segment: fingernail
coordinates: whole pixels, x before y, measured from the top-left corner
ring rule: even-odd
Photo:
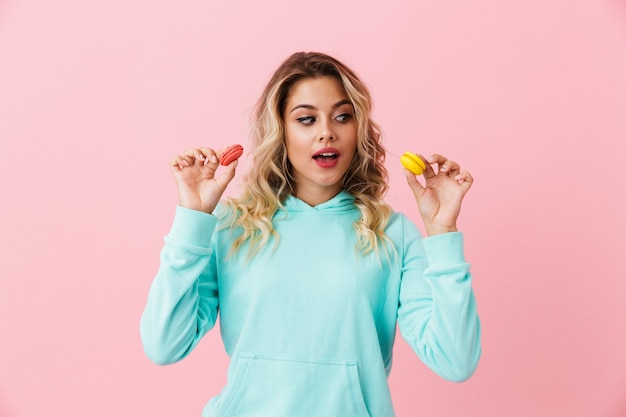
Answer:
[[[211,155],[211,162],[215,163],[219,162],[218,161],[215,155]]]

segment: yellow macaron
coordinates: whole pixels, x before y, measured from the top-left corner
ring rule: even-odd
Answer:
[[[413,173],[413,174],[418,175],[422,174],[425,168],[426,168],[425,164],[421,158],[415,154],[409,152],[405,152],[400,158],[400,162],[405,168]]]

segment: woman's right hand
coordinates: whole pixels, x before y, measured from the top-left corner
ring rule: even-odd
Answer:
[[[228,184],[234,177],[238,161],[236,160],[224,167],[224,172],[218,176],[214,175],[220,165],[220,158],[222,150],[216,152],[212,149],[203,147],[202,148],[190,149],[175,157],[170,164],[170,169],[173,175],[178,189],[179,201],[180,206],[194,210],[212,213],[219,201]]]

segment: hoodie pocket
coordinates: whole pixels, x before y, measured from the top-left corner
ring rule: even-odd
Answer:
[[[231,381],[225,388],[216,404],[216,411],[210,415],[222,417],[255,416],[289,417],[298,416],[350,417],[369,417],[361,389],[358,371],[357,360],[330,360],[293,358],[268,355],[241,354]]]

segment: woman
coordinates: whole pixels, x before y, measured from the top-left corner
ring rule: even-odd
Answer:
[[[468,265],[464,258],[462,236],[455,227],[462,200],[473,180],[457,163],[437,154],[426,160],[425,187],[407,170],[406,179],[415,197],[428,235],[425,239],[405,216],[395,212],[382,200],[387,187],[387,172],[383,164],[385,155],[377,126],[370,118],[371,100],[367,88],[349,68],[326,54],[298,52],[286,60],[275,73],[257,104],[253,140],[253,165],[244,179],[242,195],[217,204],[236,171],[236,160],[216,175],[220,153],[208,148],[190,149],[172,160],[170,167],[178,187],[179,205],[162,253],[160,269],[152,285],[140,328],[146,353],[155,363],[166,364],[183,359],[215,324],[219,310],[223,342],[231,360],[226,388],[205,406],[203,416],[338,416],[394,416],[387,380],[391,367],[396,325],[422,361],[441,376],[452,381],[464,381],[474,372],[480,355],[480,329]]]

